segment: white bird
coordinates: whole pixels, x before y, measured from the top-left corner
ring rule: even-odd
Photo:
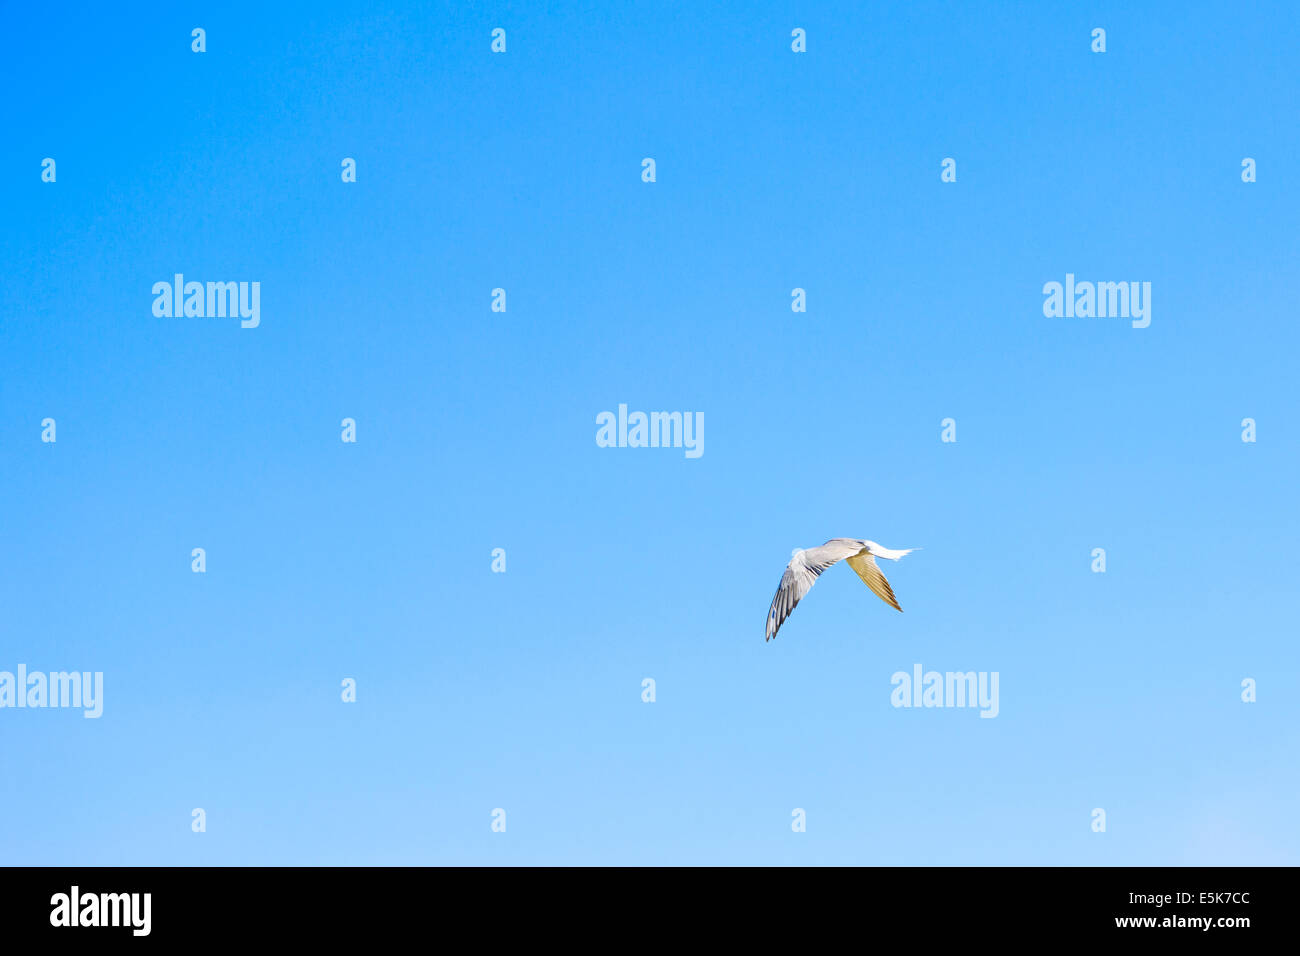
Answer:
[[[897,610],[902,611],[887,580],[876,564],[875,556],[897,560],[917,549],[890,550],[872,541],[846,538],[835,538],[816,548],[796,551],[786,568],[768,614],[765,641],[774,638],[781,625],[811,588],[820,574],[835,563],[846,559],[849,565],[872,591]]]

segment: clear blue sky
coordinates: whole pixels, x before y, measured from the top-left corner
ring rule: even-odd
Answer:
[[[0,158],[0,669],[103,671],[105,714],[0,709],[0,862],[31,864],[975,864],[1203,864],[1300,862],[1300,664],[1296,623],[1297,335],[1300,14],[1294,4],[1050,3],[377,5],[326,3],[290,15],[269,4],[156,4],[152,10],[12,6],[0,44],[5,101]],[[831,568],[770,644],[761,625],[790,551],[837,535],[925,549],[886,569],[906,613],[888,609],[845,567]],[[1000,673],[1000,715],[890,707],[890,675],[914,666]],[[191,279],[260,281],[262,322],[153,316],[151,286],[179,271]],[[1152,323],[1043,317],[1043,283],[1078,278],[1152,282]],[[595,415],[618,407],[704,412],[705,451],[597,448]],[[958,182],[940,183],[942,158],[958,160]],[[342,678],[357,679],[358,703],[340,702]],[[507,29],[507,53],[489,51],[492,28]],[[1107,53],[1090,52],[1092,28],[1107,29]],[[342,157],[357,159],[358,182],[341,182]],[[357,444],[340,441],[342,418],[357,420]],[[207,53],[190,52],[192,28],[207,30]],[[792,288],[807,289],[807,313],[790,311]],[[206,548],[207,573],[190,572],[193,547]],[[1258,703],[1240,701],[1242,679],[1257,680]],[[793,28],[807,30],[807,54],[790,51]],[[1241,182],[1242,158],[1257,160],[1258,182]],[[507,289],[508,312],[490,311],[494,287]],[[642,158],[657,160],[657,183],[641,182]],[[1258,421],[1258,442],[1240,441],[1244,417]]]

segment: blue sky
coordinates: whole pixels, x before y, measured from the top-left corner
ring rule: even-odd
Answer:
[[[916,4],[316,5],[310,14],[251,4],[11,9],[0,47],[7,99],[0,154],[0,476],[0,669],[103,671],[105,713],[0,708],[0,862],[23,864],[1258,864],[1300,861],[1295,575],[1297,424],[1295,299],[1300,15],[1291,4]],[[791,551],[841,535],[925,549],[885,569],[906,612],[900,616],[835,566],[768,644],[760,626]],[[261,323],[153,316],[151,286],[179,272],[198,280],[261,282]],[[595,417],[618,407],[703,412],[706,450],[597,448]],[[924,668],[1000,673],[1000,711],[892,708],[890,675]],[[1152,283],[1152,322],[1043,316],[1043,284],[1065,278]],[[942,158],[957,159],[958,182],[940,182]],[[357,159],[357,183],[341,182],[342,157]],[[507,30],[507,53],[490,52],[492,28]],[[342,678],[357,680],[357,703],[340,702]],[[1107,29],[1107,52],[1090,52],[1092,28]],[[357,420],[357,443],[340,441],[342,418]],[[192,28],[207,30],[207,52],[190,52]],[[1258,182],[1241,182],[1242,158],[1257,160]],[[206,549],[207,573],[191,573],[192,548]],[[790,51],[793,28],[807,30],[807,53]]]

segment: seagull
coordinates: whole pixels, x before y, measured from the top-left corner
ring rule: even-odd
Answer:
[[[780,627],[811,588],[822,571],[844,559],[869,588],[888,604],[897,610],[903,612],[888,582],[876,564],[875,556],[897,560],[917,549],[890,550],[872,541],[847,538],[835,538],[816,548],[796,550],[783,575],[767,617],[765,641],[775,637]]]

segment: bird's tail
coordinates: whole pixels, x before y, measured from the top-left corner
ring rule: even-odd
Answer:
[[[918,548],[895,550],[885,548],[874,542],[867,542],[869,552],[873,555],[897,561],[906,555],[916,550],[922,550]]]

